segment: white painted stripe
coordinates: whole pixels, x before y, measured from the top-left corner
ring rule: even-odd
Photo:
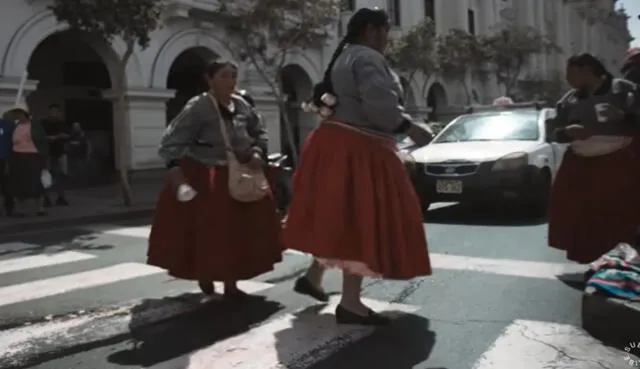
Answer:
[[[518,277],[548,279],[557,279],[558,276],[565,274],[584,273],[586,267],[576,264],[539,262],[505,259],[495,259],[432,253],[430,256],[432,267],[436,269],[441,269],[467,271],[486,273]]]
[[[11,242],[9,243],[4,243],[0,244],[0,254],[10,253],[14,253],[24,251],[38,249],[43,247],[36,244],[32,244],[20,242]]]
[[[71,251],[50,254],[38,255],[2,260],[0,260],[0,274],[10,273],[13,272],[38,268],[92,259],[96,257],[95,255]]]
[[[336,325],[333,313],[338,300],[333,300],[331,304],[319,313],[313,312],[295,314],[286,314],[262,325],[258,326],[243,334],[219,342],[189,354],[151,367],[151,369],[257,369],[280,369],[284,368],[297,369],[306,368],[326,358],[336,351],[373,333],[375,329],[371,327],[358,326]],[[364,301],[375,310],[395,315],[417,311],[418,307],[373,300]]]
[[[124,263],[104,268],[30,282],[0,288],[0,306],[4,306],[8,305],[52,296],[72,291],[85,289],[140,277],[163,273],[162,269],[144,264],[134,263]]]
[[[518,320],[507,327],[503,333],[474,365],[472,369],[538,369],[555,368],[578,369],[603,368],[633,368],[628,361],[637,359],[624,352],[605,346],[582,330],[573,326],[561,324],[536,321]]]
[[[47,344],[53,344],[56,350],[62,350],[84,344],[100,341],[117,335],[124,334],[137,327],[154,323],[196,310],[205,302],[209,301],[209,298],[203,297],[198,303],[170,298],[178,296],[166,296],[161,303],[140,311],[141,301],[136,301],[118,308],[94,314],[25,326],[0,332],[0,361],[7,360],[13,363],[12,365],[18,365],[23,358],[34,356],[34,350],[47,350]],[[272,284],[253,281],[241,281],[237,286],[247,293],[256,293],[271,288]]]
[[[119,227],[115,225],[93,225],[95,226],[84,227],[84,229],[94,232],[99,233],[122,236],[140,238],[147,238],[149,237],[151,226],[127,227]]]

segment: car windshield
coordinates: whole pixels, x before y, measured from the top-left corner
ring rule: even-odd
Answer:
[[[473,141],[534,141],[539,139],[540,135],[538,124],[538,111],[526,111],[524,112],[507,112],[485,113],[473,114],[460,117],[445,129],[432,143],[466,142]]]

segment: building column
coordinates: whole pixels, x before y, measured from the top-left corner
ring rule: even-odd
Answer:
[[[2,76],[0,79],[0,115],[12,108],[16,104],[16,99],[20,84],[21,78],[20,76]],[[28,95],[36,89],[38,81],[34,80],[27,80],[25,84],[22,97],[20,102],[25,102]]]
[[[120,169],[123,164],[129,169],[133,170],[156,169],[164,165],[157,153],[159,144],[166,127],[166,102],[175,96],[175,91],[164,89],[135,89],[126,91],[126,97],[124,106],[125,114],[125,122],[114,121],[114,128],[116,163],[116,167]],[[112,101],[116,99],[115,90],[106,91],[104,96]],[[120,156],[121,149],[125,149],[125,164]],[[118,107],[114,105],[114,117],[118,117]]]

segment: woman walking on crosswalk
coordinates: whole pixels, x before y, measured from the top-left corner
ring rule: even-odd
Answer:
[[[337,323],[371,325],[388,324],[388,319],[370,310],[360,299],[362,276],[406,279],[431,274],[430,265],[419,203],[404,167],[395,150],[394,134],[406,133],[419,144],[427,144],[432,136],[411,121],[399,104],[401,94],[383,55],[387,42],[389,27],[388,16],[383,10],[365,8],[357,11],[349,21],[347,34],[336,50],[326,71],[324,80],[315,87],[309,110],[319,110],[326,118],[308,138],[302,152],[300,164],[295,173],[292,198],[285,227],[285,243],[288,247],[312,254],[318,258],[305,276],[296,282],[295,290],[321,300],[328,300],[320,284],[324,267],[336,266],[343,270],[343,293],[341,301],[336,310]]]
[[[158,199],[149,240],[148,263],[168,270],[171,275],[182,279],[197,280],[204,294],[214,294],[213,281],[223,281],[227,297],[236,298],[246,296],[236,285],[237,280],[248,279],[271,270],[274,264],[281,260],[280,219],[273,198],[268,194],[258,201],[240,202],[231,197],[229,189],[229,160],[227,156],[227,143],[239,162],[257,170],[264,169],[267,140],[266,130],[259,116],[248,102],[234,93],[236,86],[237,67],[229,61],[214,61],[207,67],[205,76],[211,90],[191,99],[168,127],[161,141],[160,155],[169,167],[169,178]]]

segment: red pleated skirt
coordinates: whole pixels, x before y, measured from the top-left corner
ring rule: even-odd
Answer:
[[[629,147],[607,155],[595,157],[584,157],[577,155],[569,148],[565,154],[563,160],[553,184],[549,212],[548,242],[551,247],[567,251],[567,259],[581,263],[589,263],[595,260],[621,242],[632,242],[640,222],[640,143],[637,137]]]
[[[294,174],[292,200],[289,207],[284,234],[284,242],[287,247],[311,254],[326,265],[339,267],[351,273],[395,279],[406,279],[432,274],[419,202],[403,164],[396,154],[394,140],[387,136],[367,132],[333,122],[323,122],[308,138],[303,148],[299,167]]]
[[[174,187],[168,180],[158,198],[149,239],[148,256],[148,263],[166,269],[170,275],[181,279],[207,281],[230,281],[248,279],[272,270],[274,264],[281,261],[283,248],[280,240],[281,218],[271,197],[252,203],[242,203],[231,198],[228,189],[228,168],[224,166],[209,168],[202,164],[190,159],[182,159],[180,166],[188,182],[199,194],[191,201],[184,203],[176,199]]]

